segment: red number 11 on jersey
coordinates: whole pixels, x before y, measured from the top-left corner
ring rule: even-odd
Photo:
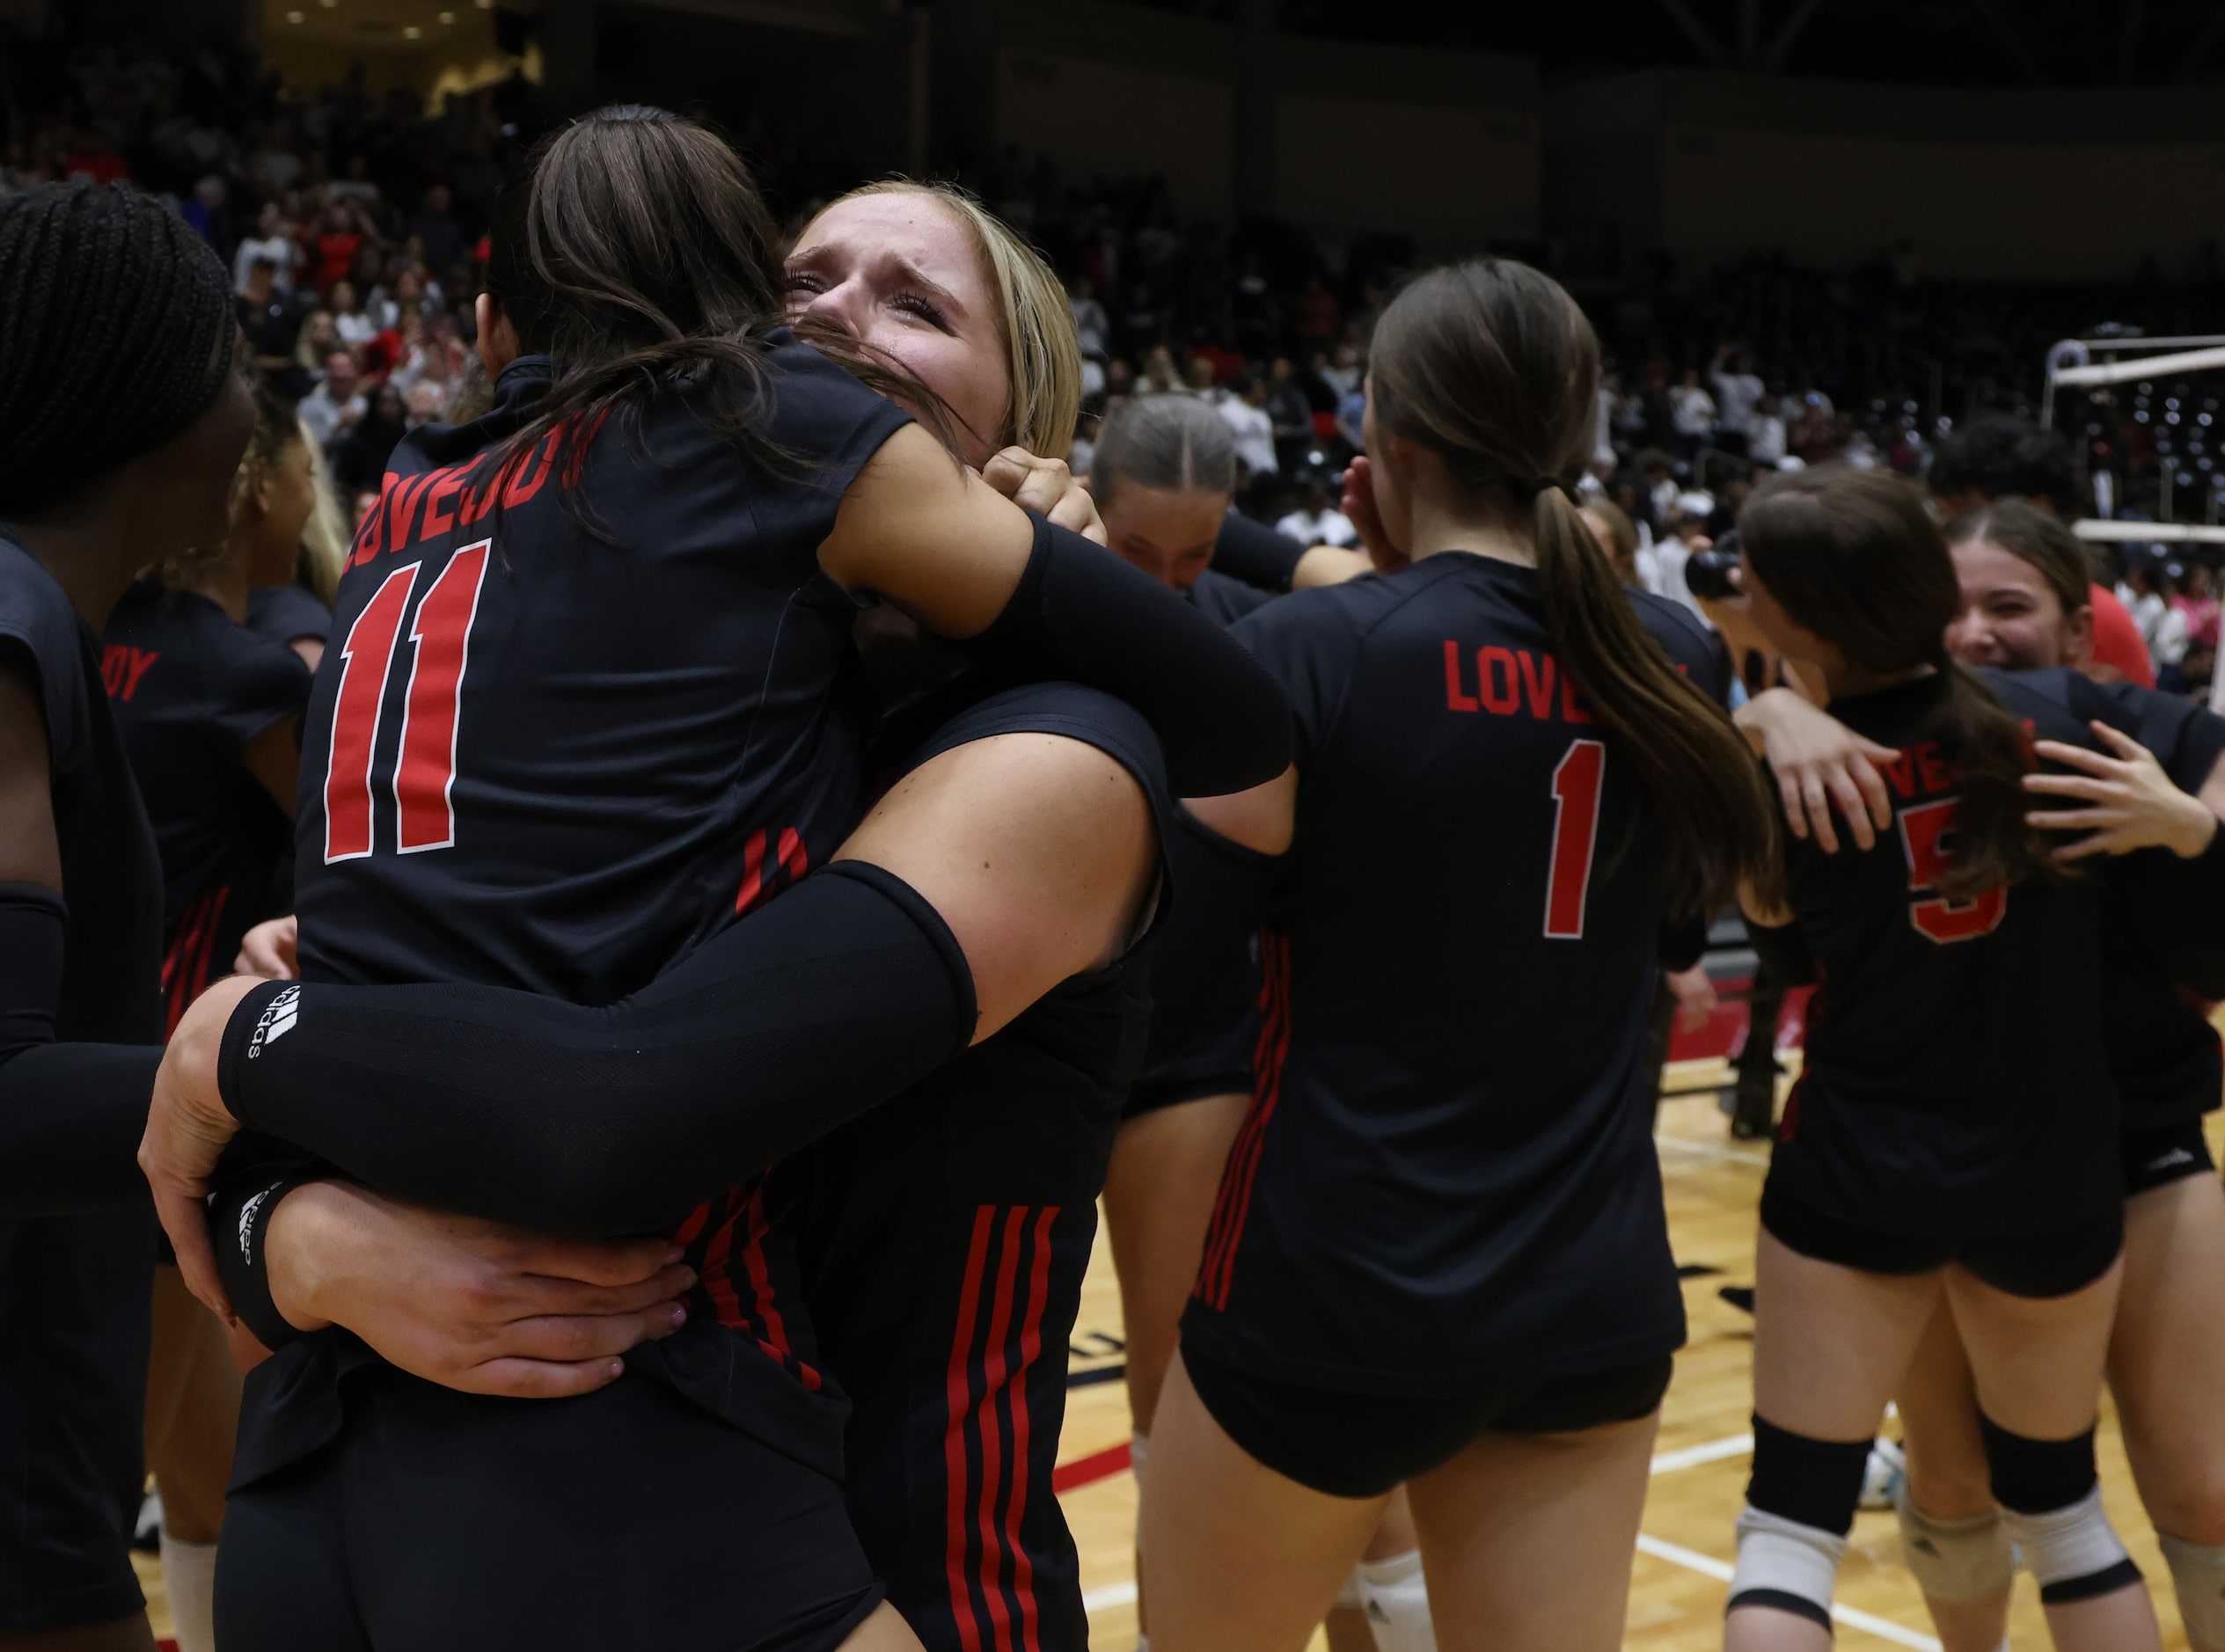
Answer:
[[[454,843],[453,783],[460,690],[491,541],[484,540],[457,551],[424,593],[408,634],[414,653],[395,767],[389,786],[397,805],[397,848],[402,854],[446,847]],[[413,563],[390,573],[351,626],[340,650],[345,661],[335,700],[325,793],[326,864],[366,855],[373,850],[373,767],[385,692],[405,616],[421,563]]]

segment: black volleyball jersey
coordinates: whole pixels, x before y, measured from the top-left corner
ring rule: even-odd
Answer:
[[[1079,1651],[1088,1643],[1075,1549],[1050,1486],[1065,1406],[1067,1357],[1121,1100],[1140,1058],[1148,1008],[1140,946],[1119,962],[1064,982],[999,1031],[905,1093],[826,1137],[775,1173],[781,1211],[798,1233],[804,1294],[828,1368],[853,1403],[846,1438],[847,1493],[853,1524],[872,1564],[928,1652]],[[1120,762],[1145,789],[1163,844],[1175,811],[1155,736],[1131,707],[1093,690],[1059,683],[999,692],[945,722],[905,767],[968,742],[1023,730],[1058,734],[1092,744]],[[1174,889],[1162,884],[1156,916],[1170,910]]]
[[[635,431],[556,432],[497,476],[488,450],[531,420],[555,371],[547,358],[523,358],[504,369],[491,412],[471,424],[414,430],[397,449],[384,491],[358,532],[307,723],[297,862],[304,976],[341,982],[485,980],[594,1005],[622,998],[728,920],[830,853],[854,815],[863,742],[851,630],[856,607],[815,559],[852,478],[908,416],[783,331],[766,359],[773,396],[767,434],[803,462],[778,476],[746,463],[706,419],[692,391],[666,389]]]
[[[1388,576],[1285,597],[1235,627],[1292,698],[1299,773],[1295,829],[1261,946],[1265,986],[1253,1107],[1232,1151],[1182,1334],[1216,1359],[1268,1377],[1332,1389],[1430,1395],[1659,1356],[1681,1343],[1684,1324],[1653,1147],[1644,1044],[1671,874],[1660,826],[1621,737],[1599,723],[1555,654],[1533,569],[1451,551]],[[1641,594],[1637,614],[1681,669],[1719,698],[1707,633],[1686,613]]]
[[[1788,845],[1788,884],[1797,931],[1819,983],[1810,1009],[1804,1072],[1783,1114],[1770,1173],[1771,1187],[1830,1217],[1889,1232],[1934,1232],[1946,1223],[1978,1237],[2044,1232],[2105,1218],[2119,1200],[2118,1100],[2103,1039],[2103,898],[2163,867],[2163,852],[2147,852],[2066,880],[2031,880],[1962,901],[1942,896],[1932,881],[1951,859],[1958,780],[1951,753],[1918,735],[1948,684],[1935,676],[1833,703],[1832,713],[1857,732],[1902,753],[1885,771],[1895,820],[1873,850],[1827,855],[1806,840]],[[2123,717],[2101,688],[2072,673],[1987,674],[1988,683],[2033,736],[2093,746],[2088,719]]]
[[[296,581],[283,585],[258,588],[251,594],[247,626],[260,635],[287,645],[299,638],[314,638],[321,642],[328,639],[332,626],[332,612],[316,594]]]
[[[210,981],[229,972],[249,926],[285,909],[291,887],[293,822],[243,762],[248,744],[274,724],[296,725],[311,695],[311,673],[293,649],[234,621],[206,596],[146,583],[134,588],[114,610],[104,637],[103,676],[161,852],[165,891],[162,977],[168,1030]]]
[[[55,821],[67,909],[64,965],[55,1034],[56,1041],[143,1044],[161,1042],[162,871],[128,755],[108,701],[100,643],[43,566],[4,531],[0,531],[0,639],[13,641],[11,664],[29,666],[46,713]]]
[[[779,476],[750,465],[706,421],[691,389],[663,390],[634,430],[560,430],[497,471],[492,450],[530,420],[554,373],[546,358],[522,358],[502,372],[490,413],[471,424],[414,430],[397,449],[384,493],[359,530],[308,716],[296,861],[304,979],[350,983],[476,981],[597,1005],[618,1000],[831,853],[854,818],[864,747],[850,630],[854,607],[815,560],[851,479],[908,416],[784,332],[769,354],[768,435],[804,463]],[[827,1473],[839,1471],[840,1400],[819,1370],[783,1238],[770,1227],[761,1178],[696,1210],[675,1235],[699,1276],[687,1327],[628,1356],[718,1414]],[[319,1420],[274,1417],[282,1450],[243,1436],[242,1451],[267,1464],[318,1444]],[[335,1376],[360,1350],[319,1349],[322,1335],[289,1345],[270,1363],[332,1362]]]
[[[1226,628],[1274,599],[1270,594],[1207,568],[1184,595],[1191,603]]]
[[[2127,1132],[2156,1131],[2218,1107],[2225,1075],[2218,1034],[2206,1012],[2207,1002],[2225,998],[2225,936],[2213,926],[2187,923],[2170,887],[2177,869],[2158,855],[2112,867],[2111,898],[2104,903],[2102,1015],[2105,1051]],[[2117,713],[2108,720],[2148,747],[2176,786],[2190,793],[2199,792],[2225,750],[2225,720],[2183,698],[2126,683],[2099,685],[2099,694]],[[2016,679],[2077,714],[2091,715],[2094,691],[2082,675],[2060,669],[2016,674]]]

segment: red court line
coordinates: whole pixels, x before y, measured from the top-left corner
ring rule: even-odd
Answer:
[[[1101,1451],[1058,1465],[1053,1470],[1052,1488],[1055,1493],[1063,1493],[1091,1485],[1131,1467],[1131,1448],[1129,1443],[1123,1442]]]

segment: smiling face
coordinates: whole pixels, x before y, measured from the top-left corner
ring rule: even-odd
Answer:
[[[997,299],[967,225],[929,195],[898,191],[838,201],[821,213],[802,232],[787,265],[789,314],[827,320],[909,369],[943,399],[958,423],[963,457],[977,467],[1006,442],[1011,391]]]
[[[2061,599],[2036,567],[2002,546],[1982,537],[1951,547],[1960,593],[1958,612],[1945,632],[1949,651],[1965,664],[2011,669],[2031,669],[2082,663],[2090,648],[2091,608],[2066,615]]]

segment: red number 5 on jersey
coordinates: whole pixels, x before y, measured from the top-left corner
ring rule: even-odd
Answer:
[[[1952,852],[1950,840],[1958,810],[1958,800],[1949,799],[1902,810],[1898,820],[1909,870],[1911,892],[1924,894],[1936,889],[1938,878],[1951,866]],[[1998,888],[1967,900],[1953,900],[1933,893],[1909,904],[1911,925],[1935,943],[1946,944],[1975,939],[1997,929],[2006,913],[2007,890]]]
[[[424,591],[408,634],[414,649],[395,767],[388,785],[397,806],[397,850],[404,854],[449,846],[454,843],[453,786],[458,703],[468,646],[491,540],[460,548]],[[340,649],[345,661],[335,701],[325,793],[326,864],[370,854],[373,848],[374,764],[385,691],[403,622],[421,564],[413,563],[391,572],[355,621]]]

